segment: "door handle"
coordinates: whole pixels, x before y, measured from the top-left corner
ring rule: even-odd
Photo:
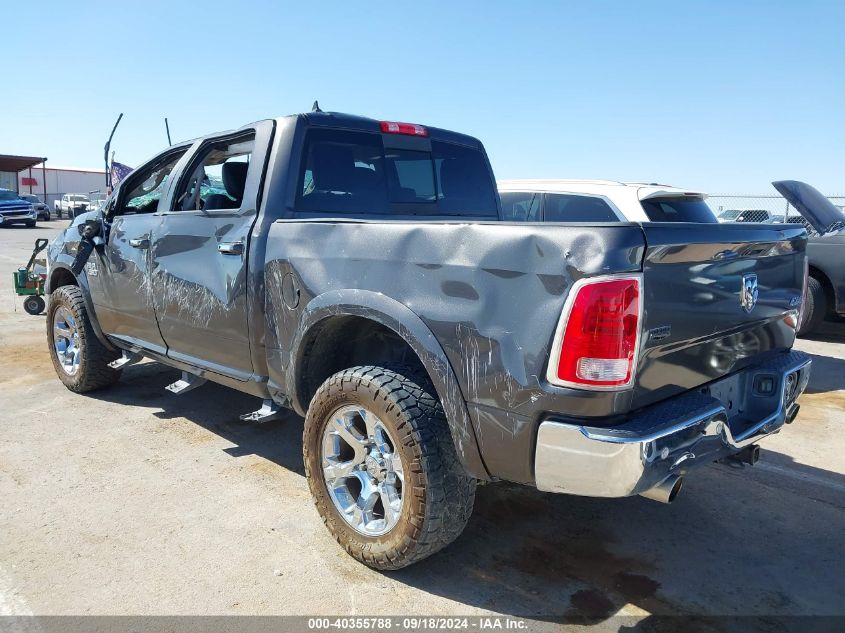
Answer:
[[[146,249],[150,247],[150,242],[149,238],[136,238],[134,239],[130,239],[129,243],[131,247],[142,249]]]
[[[233,255],[242,255],[244,251],[244,246],[243,242],[222,242],[217,245],[218,252],[222,254]]]

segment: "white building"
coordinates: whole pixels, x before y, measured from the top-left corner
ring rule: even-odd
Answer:
[[[51,209],[55,200],[67,193],[76,193],[87,194],[97,191],[105,192],[105,169],[90,169],[70,168],[47,165],[47,158],[39,157],[0,154],[0,188],[14,190],[21,194],[34,194],[44,200]]]
[[[52,209],[54,200],[61,198],[62,194],[71,193],[88,194],[95,191],[105,192],[105,169],[86,169],[39,165],[18,172],[18,193],[31,193],[43,199],[46,185],[46,203]]]

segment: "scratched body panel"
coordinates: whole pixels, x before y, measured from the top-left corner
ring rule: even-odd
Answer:
[[[268,237],[266,272],[269,324],[280,363],[292,362],[289,354],[310,303],[324,294],[347,289],[379,293],[409,308],[424,324],[444,352],[466,402],[487,467],[496,475],[520,481],[531,480],[530,455],[536,429],[533,423],[543,411],[567,411],[604,415],[626,410],[626,395],[603,392],[580,392],[543,385],[550,347],[568,287],[582,276],[639,270],[644,245],[641,229],[634,225],[592,227],[546,226],[541,234],[530,225],[496,223],[284,221],[273,224]],[[295,310],[285,304],[283,283],[288,274],[302,294]]]

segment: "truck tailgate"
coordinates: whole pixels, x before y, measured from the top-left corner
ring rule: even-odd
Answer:
[[[648,223],[643,225],[647,245],[643,262],[644,314],[637,380],[631,405],[638,408],[714,380],[759,360],[761,355],[790,348],[795,338],[794,326],[803,288],[806,235],[802,228],[784,225]]]

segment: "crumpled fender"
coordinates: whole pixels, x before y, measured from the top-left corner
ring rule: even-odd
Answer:
[[[416,353],[428,373],[444,409],[456,451],[464,467],[475,478],[489,480],[490,476],[482,460],[473,426],[456,376],[443,349],[431,331],[417,315],[402,303],[377,292],[353,289],[330,291],[316,296],[308,305],[302,314],[299,327],[291,345],[293,363],[288,363],[286,383],[292,385],[298,384],[296,378],[302,365],[305,349],[303,343],[310,329],[326,318],[341,315],[356,316],[370,319],[396,332]],[[299,400],[299,394],[292,394],[295,399]]]
[[[58,270],[64,271],[75,279],[76,285],[81,289],[87,313],[93,329],[97,337],[106,348],[113,351],[117,349],[109,340],[102,331],[98,320],[92,299],[85,271],[78,275],[74,275],[71,269],[75,254],[71,254],[71,249],[67,248],[67,242],[64,234],[60,234],[48,247],[48,256],[49,272],[45,287],[45,295],[49,295],[57,289],[52,284]],[[66,233],[70,231],[72,227],[68,227]]]

